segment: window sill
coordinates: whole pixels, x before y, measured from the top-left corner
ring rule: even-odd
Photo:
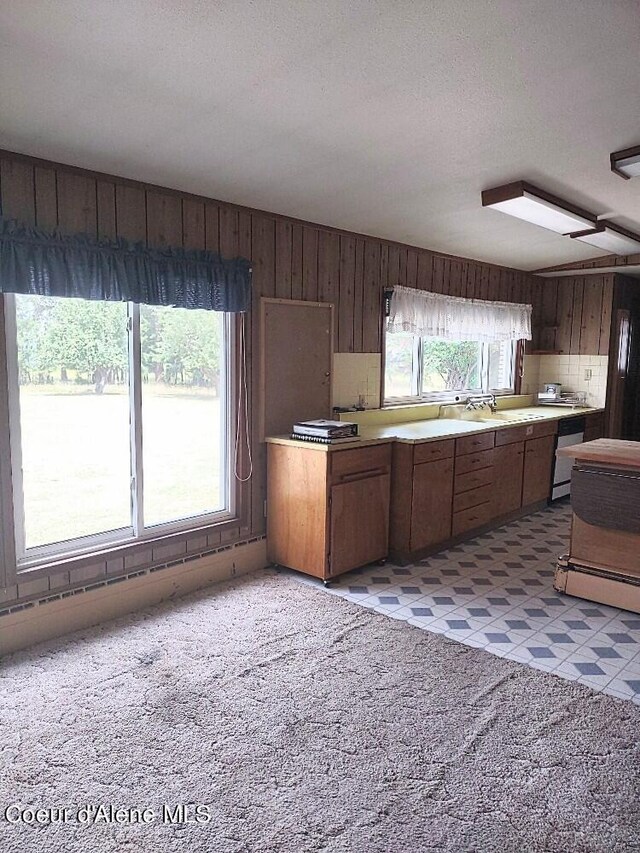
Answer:
[[[19,584],[44,576],[55,575],[104,563],[118,564],[121,569],[110,573],[114,575],[173,559],[188,558],[190,554],[231,543],[239,538],[239,527],[242,521],[237,517],[229,517],[216,523],[154,535],[148,538],[116,542],[86,551],[33,558],[20,562],[16,569],[16,579]],[[154,552],[159,553],[155,559]]]
[[[512,390],[504,390],[500,391],[478,392],[466,392],[451,396],[432,398],[420,398],[392,399],[383,402],[381,409],[387,411],[412,407],[423,407],[447,405],[454,405],[457,403],[465,402],[468,396],[474,394],[488,393],[492,394],[497,398],[508,398],[520,396]]]

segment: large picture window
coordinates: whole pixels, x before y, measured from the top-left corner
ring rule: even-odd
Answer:
[[[222,312],[43,296],[6,295],[7,362],[9,377],[14,508],[18,562],[31,562],[54,554],[73,553],[95,547],[98,542],[123,542],[228,517],[233,511],[229,478],[230,414],[230,316]]]

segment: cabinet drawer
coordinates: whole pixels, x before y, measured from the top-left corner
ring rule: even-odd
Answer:
[[[452,440],[430,442],[416,445],[414,451],[414,464],[420,464],[420,463],[453,457],[454,453],[454,440]]]
[[[493,484],[488,484],[456,495],[454,498],[453,507],[454,512],[457,512],[481,505],[490,501],[492,496],[493,488]]]
[[[509,428],[497,430],[495,442],[496,446],[501,446],[522,441],[556,434],[557,430],[557,421],[553,421],[523,424]]]
[[[489,521],[491,513],[489,502],[481,505],[477,506],[454,513],[453,517],[452,532],[453,536],[459,535],[467,531],[481,526]]]
[[[483,486],[493,483],[494,472],[492,467],[488,467],[477,471],[473,471],[455,476],[454,485],[454,494],[458,494]]]
[[[455,462],[455,471],[456,475],[467,473],[472,471],[489,467],[493,464],[494,449],[478,451],[477,453],[468,454],[457,458]]]
[[[494,431],[487,432],[456,439],[456,455],[458,456],[476,452],[482,450],[493,448],[494,444]]]
[[[331,470],[331,479],[336,482],[352,475],[389,473],[391,460],[391,443],[380,445],[375,445],[354,449],[330,451],[329,455]]]
[[[495,444],[497,446],[503,446],[524,441],[527,437],[527,426],[522,425],[515,427],[500,429],[496,431]]]
[[[556,435],[558,428],[558,420],[551,420],[553,421],[540,422],[528,425],[527,426],[532,428],[532,432],[527,432],[526,437],[528,439]]]

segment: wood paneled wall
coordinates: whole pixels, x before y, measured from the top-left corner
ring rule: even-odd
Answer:
[[[614,288],[614,274],[604,274],[572,277],[546,278],[535,278],[531,286],[531,300],[533,307],[533,337],[529,351],[556,352],[566,354],[608,355]]]
[[[526,273],[337,230],[172,191],[0,152],[0,184],[3,214],[47,229],[57,228],[68,233],[82,232],[103,237],[121,237],[154,245],[169,245],[218,251],[227,256],[241,255],[252,260],[254,292],[263,296],[333,302],[336,306],[336,350],[340,352],[379,352],[381,347],[381,291],[395,284],[452,295],[508,301],[527,301],[532,277]]]
[[[82,232],[107,238],[120,237],[159,246],[168,245],[210,250],[228,257],[240,256],[250,259],[253,271],[253,307],[248,319],[250,413],[258,411],[258,301],[261,295],[335,303],[335,350],[342,352],[380,352],[382,343],[382,291],[396,284],[452,295],[504,301],[529,302],[533,277],[528,273],[433,252],[161,188],[0,151],[0,193],[3,215],[48,229],[58,228],[67,233]],[[251,417],[255,474],[250,486],[249,510],[235,531],[226,532],[225,540],[264,532],[265,465],[263,445],[258,442],[257,417]]]

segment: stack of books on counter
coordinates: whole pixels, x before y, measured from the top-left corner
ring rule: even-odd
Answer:
[[[358,425],[355,423],[322,419],[294,423],[290,438],[298,440],[326,444],[333,444],[342,442],[353,441],[358,435]]]

